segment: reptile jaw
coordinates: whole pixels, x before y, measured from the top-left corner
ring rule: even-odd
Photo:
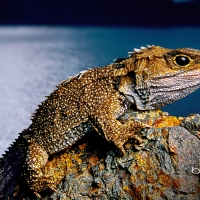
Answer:
[[[195,73],[191,71],[186,71],[188,72],[183,72],[176,76],[171,76],[154,79],[148,82],[148,83],[151,93],[149,100],[152,108],[153,106],[154,108],[155,109],[159,109],[180,99],[192,93],[198,89],[200,84],[200,73],[196,74]]]

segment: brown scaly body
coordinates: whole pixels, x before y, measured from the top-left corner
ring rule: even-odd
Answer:
[[[24,166],[30,172],[27,180],[31,188],[38,196],[41,191],[47,188],[55,189],[54,183],[47,184],[41,170],[46,164],[49,156],[69,147],[89,131],[93,128],[102,135],[109,141],[113,142],[124,154],[125,152],[123,146],[130,138],[134,138],[142,145],[143,141],[136,133],[142,128],[149,127],[146,125],[133,119],[122,125],[117,119],[133,104],[140,110],[147,110],[158,109],[179,99],[191,93],[200,87],[200,51],[185,48],[181,49],[172,50],[154,46],[147,46],[130,53],[130,57],[125,59],[117,59],[116,63],[100,68],[92,69],[82,72],[78,75],[60,83],[57,88],[39,107],[32,118],[32,123],[22,137],[28,145],[25,155],[26,159]],[[0,163],[0,180],[5,176],[3,168],[5,161],[9,154],[9,151],[3,158]]]

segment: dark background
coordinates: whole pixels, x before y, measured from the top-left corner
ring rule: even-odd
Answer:
[[[200,1],[190,0],[178,0],[174,1],[170,0],[0,0],[0,24],[5,25],[5,24],[40,25],[82,25],[111,26],[149,26],[153,27],[187,25],[193,25],[197,26],[200,25]]]

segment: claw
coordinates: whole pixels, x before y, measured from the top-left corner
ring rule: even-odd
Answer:
[[[123,155],[127,154],[126,153],[125,149],[124,149],[123,145],[117,145],[118,149],[119,148]]]
[[[36,196],[37,197],[40,199],[41,199],[41,195],[39,193],[35,192],[34,193]]]
[[[57,189],[56,185],[48,185],[48,186],[52,191],[56,192],[57,190]]]
[[[135,138],[139,142],[139,144],[134,144],[135,149],[140,150],[143,149],[144,146],[146,146],[147,143],[148,143],[148,140],[147,139],[141,139],[141,138],[140,139],[138,138],[137,139]],[[139,140],[138,139],[139,139]]]

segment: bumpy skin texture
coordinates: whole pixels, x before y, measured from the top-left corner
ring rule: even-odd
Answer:
[[[17,141],[24,151],[23,159],[25,157],[24,167],[28,172],[27,181],[30,187],[38,197],[40,192],[48,188],[56,189],[55,183],[48,182],[48,177],[43,176],[42,169],[46,164],[50,156],[69,147],[82,137],[93,128],[107,140],[113,142],[124,154],[125,152],[123,145],[131,138],[136,139],[141,146],[145,141],[136,134],[141,129],[149,126],[133,119],[123,124],[116,120],[126,112],[129,107],[134,104],[138,110],[147,110],[158,109],[179,99],[189,94],[199,88],[200,84],[200,51],[186,48],[173,50],[163,48],[156,46],[148,46],[147,48],[135,49],[135,52],[131,52],[129,57],[124,59],[117,59],[115,63],[102,68],[90,69],[79,74],[78,75],[60,83],[57,88],[38,108],[32,118],[32,123],[22,136],[24,138]],[[5,176],[5,167],[10,153],[8,152],[3,158],[0,163],[0,183]],[[5,187],[2,184],[1,188]]]

